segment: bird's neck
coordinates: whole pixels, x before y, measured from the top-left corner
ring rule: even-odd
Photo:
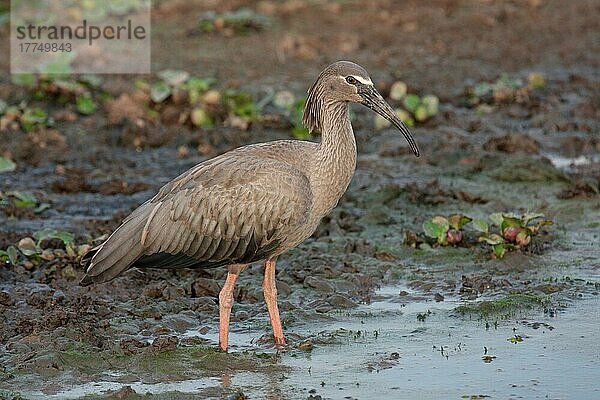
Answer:
[[[346,190],[355,171],[357,154],[355,139],[349,117],[349,111],[347,102],[323,103],[321,127],[322,139],[319,145],[314,164],[313,183],[314,195],[319,198],[320,202],[318,202],[321,214],[325,215],[333,208]]]

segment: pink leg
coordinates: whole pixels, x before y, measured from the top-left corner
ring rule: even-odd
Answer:
[[[241,272],[246,266],[234,265],[228,267],[228,274],[224,285],[219,294],[219,309],[220,313],[219,336],[219,346],[223,351],[227,351],[228,345],[228,339],[230,316],[233,303],[233,292],[236,280]]]
[[[278,308],[277,301],[277,291],[275,281],[275,273],[276,259],[270,259],[265,261],[265,274],[263,284],[264,296],[274,334],[274,339],[277,346],[284,346],[286,343],[283,332]]]

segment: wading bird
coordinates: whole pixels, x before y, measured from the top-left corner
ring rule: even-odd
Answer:
[[[420,155],[417,146],[409,131],[375,88],[367,72],[359,65],[346,61],[339,61],[325,68],[309,90],[302,122],[311,131],[321,131],[322,142],[285,140],[254,144],[238,148],[198,164],[161,188],[159,193],[132,212],[104,243],[92,250],[84,259],[87,269],[82,285],[108,281],[130,268],[208,268],[227,266],[228,274],[219,296],[220,317],[219,346],[226,351],[228,346],[228,333],[234,286],[239,274],[251,263],[264,260],[265,273],[263,283],[264,297],[272,326],[276,345],[286,345],[278,311],[275,278],[276,257],[303,242],[315,231],[321,219],[335,207],[348,186],[356,167],[356,143],[348,113],[350,102],[363,104],[388,120],[404,135],[415,155]]]

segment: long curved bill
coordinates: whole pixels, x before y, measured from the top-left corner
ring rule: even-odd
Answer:
[[[420,153],[416,143],[411,133],[404,123],[400,119],[392,108],[377,91],[372,85],[362,85],[359,88],[359,93],[363,99],[362,104],[376,112],[389,121],[402,133],[415,155],[415,156],[419,157]]]

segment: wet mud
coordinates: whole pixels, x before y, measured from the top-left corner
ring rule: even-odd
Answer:
[[[405,4],[399,13],[397,2],[271,2],[161,2],[154,7],[153,69],[182,69],[195,75],[217,77],[217,88],[242,88],[263,99],[265,91],[287,89],[301,97],[323,65],[345,57],[365,65],[385,96],[394,80],[403,79],[414,92],[436,94],[440,99],[440,113],[412,129],[423,154],[416,159],[394,129],[374,130],[371,112],[358,106],[352,108],[359,156],[357,170],[347,193],[310,239],[278,259],[277,278],[280,311],[289,346],[275,349],[262,292],[262,265],[253,265],[239,277],[231,323],[230,353],[217,351],[218,295],[226,270],[131,270],[109,283],[87,287],[77,285],[83,274],[79,253],[102,241],[127,214],[175,176],[210,156],[244,144],[291,137],[289,124],[266,118],[244,127],[223,126],[205,130],[177,122],[178,109],[163,109],[160,120],[140,126],[133,77],[109,76],[102,85],[113,100],[91,116],[71,115],[55,102],[42,103],[55,118],[55,127],[34,133],[0,131],[0,154],[17,162],[16,171],[0,173],[0,249],[5,250],[45,228],[73,233],[72,246],[54,237],[42,240],[40,257],[0,265],[0,399],[85,398],[249,399],[487,398],[596,398],[599,357],[597,320],[600,298],[600,137],[600,62],[595,47],[598,1],[579,1],[570,8],[551,0],[513,2],[439,1],[421,5]],[[464,231],[465,241],[442,247],[423,234],[423,223],[437,215],[465,214],[477,219],[500,213],[539,212],[552,221],[525,246],[496,259],[471,227]],[[275,20],[275,24],[243,34],[198,34],[198,18],[212,7],[221,13],[247,5]],[[517,101],[482,97],[477,107],[465,103],[466,92],[479,82],[494,82],[503,72],[526,82],[531,72],[545,75],[545,87]],[[5,73],[0,78],[0,96],[8,102],[30,96]],[[34,195],[33,205],[23,208],[19,192]],[[8,40],[0,41],[0,51],[7,50]]]

